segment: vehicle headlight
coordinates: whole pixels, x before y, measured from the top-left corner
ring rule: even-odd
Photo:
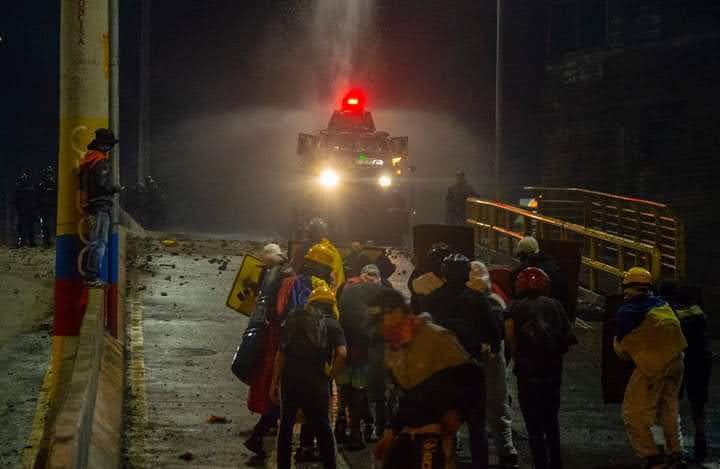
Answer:
[[[319,183],[324,187],[329,188],[333,188],[337,186],[339,182],[340,178],[339,174],[335,170],[327,168],[320,172],[319,179]]]
[[[386,188],[391,186],[392,184],[392,177],[388,175],[382,175],[378,178],[378,182],[381,187]]]

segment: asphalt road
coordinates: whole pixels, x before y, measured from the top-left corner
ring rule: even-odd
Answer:
[[[131,242],[129,349],[126,398],[125,465],[132,468],[249,467],[251,454],[241,445],[258,418],[247,411],[245,402],[247,390],[229,371],[231,359],[247,320],[223,305],[243,254],[260,248],[260,244],[240,241],[181,241],[176,247],[166,248],[156,241],[135,241]],[[567,356],[562,401],[561,419],[564,459],[568,468],[630,468],[636,463],[626,439],[617,405],[608,406],[602,403],[600,389],[600,324],[590,322],[591,329],[578,329],[580,344]],[[361,468],[373,467],[370,450],[355,453],[341,452],[340,465]],[[531,468],[522,420],[516,408],[515,428],[524,468]],[[711,405],[709,435],[720,435],[720,411]],[[720,373],[715,372],[710,396],[720,396]],[[208,423],[210,416],[223,417],[228,423]],[[716,440],[711,452],[717,457],[720,450]],[[271,450],[274,442],[268,437],[265,448]],[[274,467],[272,457],[266,467]]]
[[[23,450],[27,444],[31,430],[39,393],[48,364],[51,347],[53,266],[54,262],[54,250],[38,249],[10,249],[0,246],[0,467],[5,468],[21,467]]]

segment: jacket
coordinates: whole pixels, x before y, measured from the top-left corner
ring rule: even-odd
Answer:
[[[635,364],[638,370],[648,377],[656,376],[662,372],[668,364],[679,356],[687,346],[687,342],[683,334],[679,320],[672,308],[664,300],[648,294],[636,296],[622,304],[617,313],[617,322],[616,339],[614,343],[614,348],[619,357],[629,357]]]
[[[113,183],[112,170],[107,154],[96,150],[89,150],[81,160],[79,169],[80,181],[80,189],[86,193],[88,211],[105,210],[111,210],[114,202],[114,195],[119,191],[119,187]]]
[[[493,311],[486,295],[471,289],[462,284],[454,285],[447,283],[430,294],[428,298],[429,312],[437,324],[453,332],[458,338],[463,347],[476,359],[481,359],[483,344],[490,346],[491,350],[496,353],[499,349],[501,340],[500,325],[497,317]]]

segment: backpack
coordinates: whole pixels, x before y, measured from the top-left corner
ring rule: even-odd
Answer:
[[[529,313],[526,319],[517,324],[518,361],[522,361],[531,364],[531,368],[543,368],[546,363],[559,359],[566,352],[571,344],[569,326],[562,324],[563,318],[548,308],[556,305],[548,299],[549,303],[540,303],[534,300],[523,300],[524,305]]]
[[[327,350],[328,346],[327,319],[326,315],[322,309],[311,305],[309,305],[302,309],[298,308],[292,311],[288,317],[285,327],[288,329],[286,346],[297,343],[298,341],[307,343],[314,349],[323,353]]]

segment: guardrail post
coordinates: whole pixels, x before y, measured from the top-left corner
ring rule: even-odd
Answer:
[[[659,249],[655,247],[652,252],[650,260],[650,270],[654,281],[657,282],[660,280],[662,267],[661,260],[661,253]]]
[[[590,290],[595,291],[597,290],[597,273],[594,267],[591,266],[589,273],[589,284]],[[589,256],[592,261],[597,261],[597,253],[596,240],[591,238],[589,241],[590,250],[589,248]]]

